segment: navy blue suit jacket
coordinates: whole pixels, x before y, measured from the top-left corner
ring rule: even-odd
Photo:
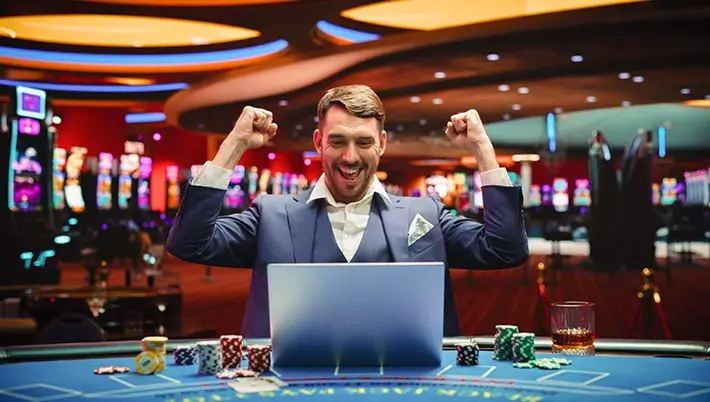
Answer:
[[[167,242],[167,250],[176,257],[187,262],[223,267],[253,268],[251,288],[241,333],[247,337],[270,337],[266,272],[266,266],[271,263],[308,263],[313,261],[313,242],[319,202],[306,203],[311,191],[298,195],[264,195],[257,197],[249,208],[240,213],[219,217],[225,190],[188,185]],[[452,293],[448,267],[467,269],[498,269],[515,267],[523,263],[529,254],[527,237],[522,212],[522,193],[519,187],[484,186],[483,197],[486,208],[483,224],[463,217],[452,215],[442,203],[429,198],[421,198],[390,196],[393,203],[388,204],[376,194],[373,202],[378,202],[380,214],[389,248],[395,262],[444,262],[447,266],[445,302],[445,336],[457,336],[460,330]],[[409,224],[418,213],[433,225],[432,229],[409,247],[407,242]]]

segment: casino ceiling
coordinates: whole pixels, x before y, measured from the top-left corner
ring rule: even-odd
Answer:
[[[388,154],[449,157],[463,156],[443,137],[443,128],[450,114],[474,107],[479,110],[497,147],[510,152],[535,152],[546,148],[553,116],[559,152],[586,148],[592,130],[603,130],[614,147],[624,147],[638,129],[665,130],[668,150],[710,150],[710,1],[583,0],[412,0],[406,1],[326,0],[36,0],[6,2],[0,22],[1,85],[26,85],[47,89],[57,104],[120,105],[135,113],[152,112],[158,121],[143,124],[172,124],[203,133],[226,134],[242,106],[249,104],[272,109],[282,131],[273,148],[310,150],[316,103],[325,89],[338,84],[360,83],[372,86],[382,97],[387,108]]]

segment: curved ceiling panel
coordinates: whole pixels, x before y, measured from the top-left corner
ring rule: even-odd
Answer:
[[[112,72],[117,73],[148,72],[152,73],[163,72],[184,72],[211,71],[229,68],[281,52],[288,47],[288,42],[284,39],[249,47],[219,51],[181,54],[104,54],[65,52],[0,47],[0,63],[30,68],[37,68],[91,72]]]
[[[73,84],[68,84],[44,82],[33,82],[17,81],[0,79],[0,85],[13,87],[22,86],[49,91],[72,92],[97,93],[139,93],[162,92],[172,92],[188,88],[190,86],[186,83],[174,83],[141,85],[95,85]]]
[[[0,18],[0,34],[15,39],[58,44],[110,47],[165,47],[188,46],[233,42],[259,37],[260,32],[249,29],[213,23],[167,18],[115,15],[68,14],[66,15],[31,15]]]
[[[499,0],[495,1],[479,0],[410,0],[406,1],[387,1],[358,7],[343,11],[341,15],[346,18],[365,23],[396,28],[428,31],[506,19],[579,9],[645,1],[648,0]]]
[[[255,5],[281,3],[300,1],[301,0],[81,0],[85,2],[103,3],[124,5],[147,6],[180,7],[196,7],[219,6],[234,6]]]

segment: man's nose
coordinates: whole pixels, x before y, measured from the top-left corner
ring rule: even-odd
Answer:
[[[344,152],[342,156],[342,159],[345,163],[352,164],[359,162],[360,159],[359,154],[357,148],[354,144],[349,144],[347,148]]]

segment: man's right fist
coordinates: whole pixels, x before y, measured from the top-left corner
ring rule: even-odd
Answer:
[[[268,110],[246,106],[237,120],[229,136],[238,142],[242,143],[249,149],[254,149],[259,148],[266,144],[269,140],[275,136],[278,128],[277,124],[273,122],[273,114]]]

